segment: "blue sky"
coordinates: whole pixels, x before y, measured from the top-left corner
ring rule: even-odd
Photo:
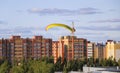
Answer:
[[[72,22],[74,22],[76,30],[75,35],[80,38],[85,38],[91,41],[96,42],[103,42],[109,39],[120,41],[120,0],[0,0],[0,38],[8,38],[12,35],[20,35],[23,37],[30,37],[30,38],[35,35],[42,35],[47,38],[52,38],[55,40],[56,40],[61,36],[71,35],[71,33],[63,28],[58,28],[50,29],[49,31],[45,31],[45,27],[50,24],[53,23],[62,23],[72,26]]]

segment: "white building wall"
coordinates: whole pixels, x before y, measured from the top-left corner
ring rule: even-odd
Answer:
[[[117,70],[117,67],[107,67],[109,68],[105,67],[107,68],[99,67],[83,67],[83,72],[86,73],[120,73],[120,69]]]
[[[93,47],[94,49],[93,43],[88,43],[87,46],[87,56],[88,58],[93,57]]]

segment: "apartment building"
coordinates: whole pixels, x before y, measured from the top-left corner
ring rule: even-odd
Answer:
[[[87,58],[93,58],[94,56],[95,43],[88,41],[87,46]]]
[[[62,52],[64,51],[64,56],[63,58],[66,58],[68,60],[78,59],[82,59],[87,58],[87,40],[83,38],[78,38],[75,36],[64,36],[60,38],[59,41],[65,42],[63,43],[64,47],[64,49],[61,53],[60,49],[59,52],[61,54],[63,54]]]
[[[107,40],[106,45],[106,50],[105,51],[107,60],[109,57],[115,58],[117,61],[120,59],[120,42],[118,42],[111,40]]]
[[[117,62],[120,58],[120,42],[118,42],[111,40],[107,40],[106,45],[106,49],[105,47],[106,50],[105,51],[106,55],[105,53],[105,58],[107,58],[107,59],[111,57],[114,59],[115,58]]]
[[[32,54],[33,56],[32,49],[33,46],[32,45],[32,40],[30,38],[27,38],[23,39],[23,45],[22,43],[23,49],[23,55],[25,60],[32,58],[33,58]]]
[[[46,57],[54,56],[54,61],[55,63],[60,56],[62,58],[62,62],[65,58],[68,60],[78,59],[82,59],[87,58],[87,40],[83,38],[78,38],[74,36],[65,36],[61,37],[58,41],[53,41],[52,43],[52,39],[43,38],[42,36],[35,36],[32,38],[21,38],[21,36],[11,36],[10,38],[6,39],[1,39],[0,42],[0,58],[3,59],[7,59],[11,62],[14,62],[12,61],[17,60],[18,62],[23,59],[27,60],[28,59],[32,58],[33,59],[40,59],[42,57],[48,56]]]
[[[109,59],[107,58],[111,57],[115,58],[115,54],[114,56],[115,51],[115,47],[114,47],[116,42],[112,40],[107,40],[106,45],[106,58]]]
[[[104,59],[105,57],[105,45],[102,43],[97,43],[96,46],[97,49],[98,47],[98,58],[100,59]]]
[[[52,44],[52,55],[54,58],[54,62],[55,64],[58,58],[58,54],[59,50],[58,52],[59,44],[59,42],[57,41],[53,41]]]
[[[0,42],[0,59],[6,59],[7,57],[7,51],[6,53],[7,49],[7,40],[5,39],[1,39]]]
[[[11,38],[7,39],[1,39],[0,42],[0,58],[4,59],[8,59],[11,63],[12,62],[15,60],[19,62],[20,60],[24,59],[26,60],[31,58],[34,59],[40,59],[42,57],[46,57],[44,56],[48,57],[52,56],[52,39],[43,38],[42,36],[35,36],[32,38],[22,38],[19,36],[11,36]]]
[[[62,41],[53,41],[52,46],[52,55],[54,58],[54,62],[55,64],[57,60],[60,56],[62,60],[63,61],[66,57],[65,51],[66,53],[66,51],[64,47],[64,42]]]
[[[94,60],[97,59],[98,59],[98,49],[95,45],[94,54],[94,58],[93,56]]]
[[[117,62],[120,58],[120,42],[117,42],[115,45],[115,58]]]
[[[97,43],[95,44],[94,53],[94,59],[99,59],[97,58],[101,59],[105,58],[105,45],[102,43]]]
[[[10,53],[6,53],[9,55],[9,58],[12,62],[14,60],[21,61],[19,60],[24,59],[23,52],[24,52],[23,45],[23,38],[22,38],[19,36],[13,36],[9,39],[8,40],[7,44],[9,44],[9,47],[7,48],[8,50],[6,51]]]

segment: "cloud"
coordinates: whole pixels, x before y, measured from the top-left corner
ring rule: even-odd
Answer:
[[[89,8],[82,8],[74,10],[66,9],[56,9],[58,8],[50,9],[45,9],[33,8],[28,10],[28,12],[33,13],[35,13],[41,15],[73,15],[86,14],[97,14],[101,13],[98,9],[94,8],[87,7]]]
[[[108,19],[106,20],[102,20],[90,21],[90,23],[113,23],[120,22],[120,19]]]
[[[80,35],[85,35],[89,36],[87,35],[92,36],[101,34],[105,34],[102,32],[97,32],[91,31],[93,32],[83,31],[85,32],[82,31],[80,32],[75,32],[75,34]]]
[[[64,36],[71,35],[71,33],[69,31],[65,30],[64,33],[62,32],[63,30],[56,31],[56,30],[59,30],[57,29],[50,30],[46,32],[44,28],[30,27],[18,27],[11,29],[12,28],[7,29],[9,28],[4,29],[0,29],[0,36],[1,34],[0,38],[8,38],[13,35],[19,35],[23,37],[23,38],[28,37],[30,38],[36,35],[41,35],[45,38],[52,38],[54,40],[59,40],[57,39],[61,36]],[[103,26],[99,27],[95,26],[89,27],[90,26],[86,27],[82,26],[78,29],[79,30],[75,32],[75,34],[79,39],[79,37],[89,39],[87,40],[94,41],[105,41],[110,38],[111,39],[115,34],[116,36],[112,39],[117,39],[119,34],[118,35],[116,31],[116,34],[112,32],[112,33],[111,35],[111,31],[108,32],[110,32],[110,36],[108,33],[104,32],[101,31],[105,30],[112,30],[110,29],[115,30],[115,29],[118,30],[116,29],[120,30],[118,27],[117,29],[115,28],[120,26],[114,26],[116,27],[111,26],[110,28],[107,28],[107,26]],[[102,28],[104,27],[107,29]],[[82,27],[82,31],[81,29]],[[84,29],[86,30],[83,30]]]
[[[107,11],[112,12],[117,11],[114,9],[110,9]]]
[[[10,28],[4,28],[0,29],[0,36],[1,34],[0,38],[4,38],[14,35],[18,35],[26,37],[31,37],[36,35],[40,35],[45,36],[46,35],[45,31],[46,33],[45,28],[40,27],[42,28],[34,27],[24,27],[18,26],[20,27]],[[47,35],[48,37],[48,34]]]
[[[120,25],[115,25],[117,26],[113,25],[112,26],[108,25],[110,26],[82,26],[78,29],[90,30],[103,31],[120,31]]]
[[[45,30],[45,28],[38,28],[38,27],[20,27],[20,26],[19,27],[16,27],[11,29],[11,28],[4,28],[4,29],[0,29],[0,38],[9,38],[10,36],[12,36],[12,35],[19,35],[25,38],[25,37],[29,37],[29,38],[32,37],[36,35],[39,36],[39,35],[42,35],[43,37],[45,37],[45,38],[52,38],[53,40],[58,40],[58,37],[59,37],[66,34],[66,33],[70,31],[64,31],[64,33],[63,32],[58,32],[58,30],[60,31],[63,31],[61,29],[52,29],[48,31]],[[57,31],[56,31],[57,30]]]
[[[0,19],[0,24],[6,24],[6,22],[5,22],[1,20]]]
[[[76,19],[71,19],[67,20],[64,21],[68,22],[80,22],[80,20]]]
[[[7,35],[11,35],[24,34],[32,34],[32,30],[35,28],[29,27],[17,27],[12,29],[8,28],[0,29],[0,35],[4,35],[2,36]]]

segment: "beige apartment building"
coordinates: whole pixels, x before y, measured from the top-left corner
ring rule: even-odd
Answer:
[[[109,59],[107,58],[112,57],[114,60],[114,58],[118,61],[120,58],[120,42],[118,42],[111,40],[107,40],[106,45],[106,49],[105,54],[106,52],[106,58]]]
[[[107,58],[111,57],[115,58],[115,54],[114,56],[115,52],[115,41],[111,40],[107,40],[106,45],[106,58],[109,59]]]
[[[120,42],[117,42],[115,45],[115,58],[117,62],[120,58]]]
[[[104,59],[105,57],[105,45],[102,43],[95,43],[97,44],[93,43],[95,44],[94,53],[94,59]]]

